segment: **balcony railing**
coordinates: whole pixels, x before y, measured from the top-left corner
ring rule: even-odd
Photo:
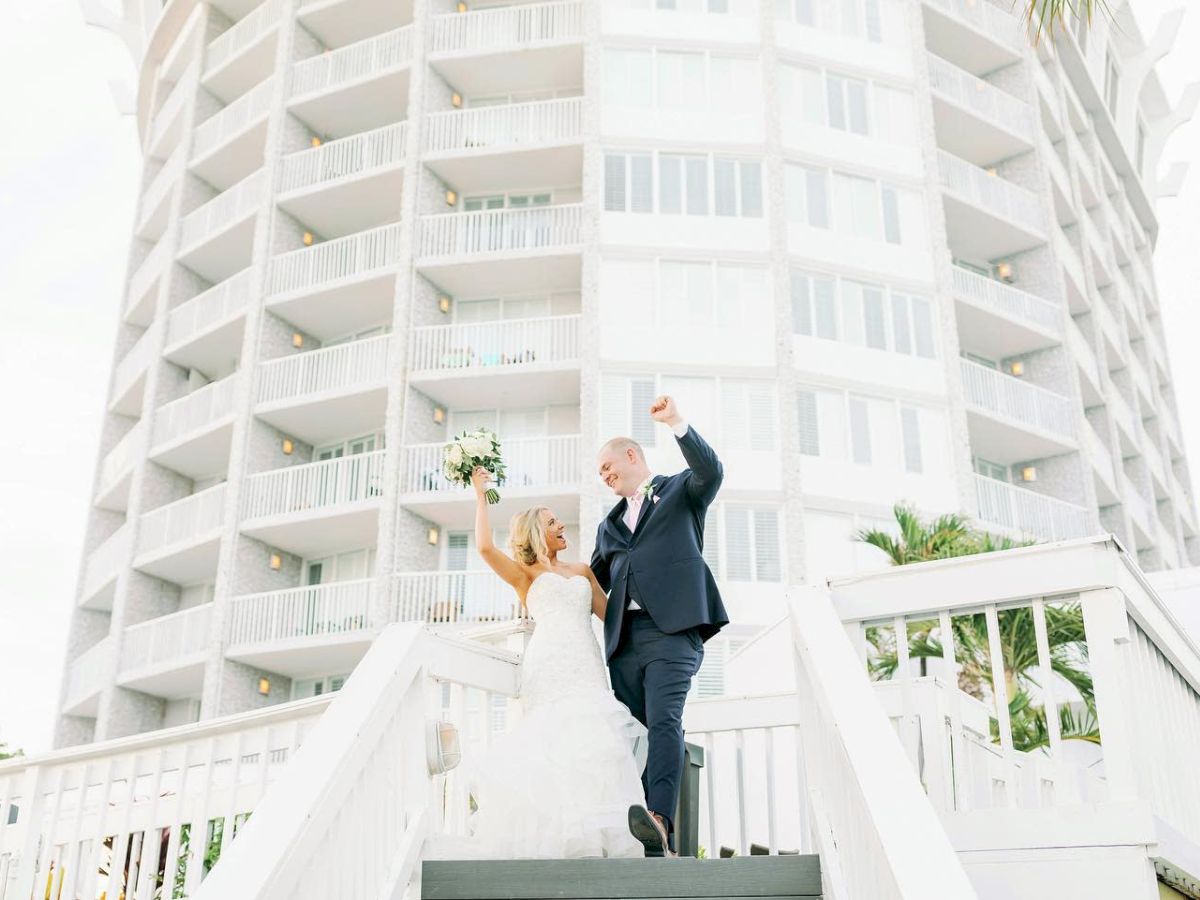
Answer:
[[[169,242],[164,238],[159,240],[143,260],[130,279],[126,302],[126,313],[141,300],[151,286],[160,276],[171,260],[171,247]]]
[[[177,81],[153,118],[153,125],[148,146],[153,147],[157,145],[175,118],[194,93],[199,72],[198,65],[193,64]]]
[[[224,280],[172,310],[168,319],[168,329],[167,346],[176,346],[185,342],[231,317],[245,308],[249,301],[253,285],[253,269],[247,268]]]
[[[278,23],[283,6],[282,0],[266,0],[247,15],[212,41],[207,49],[205,75],[209,74],[218,69],[255,42]]]
[[[531,251],[578,245],[582,241],[583,204],[565,204],[525,209],[511,209],[426,215],[420,221],[418,255],[422,259],[493,253]]]
[[[476,623],[510,621],[520,617],[519,601],[511,588],[490,571],[457,572],[432,571],[397,574],[391,578],[388,611],[388,622],[421,622],[436,624]]]
[[[130,549],[132,530],[128,524],[124,524],[109,536],[90,553],[85,564],[81,587],[81,596],[86,599],[94,595],[117,576],[120,569],[126,564]]]
[[[362,276],[394,266],[399,260],[400,224],[395,223],[276,256],[271,261],[268,279],[268,295],[274,295],[294,293]]]
[[[142,555],[159,550],[175,544],[200,540],[210,533],[220,528],[223,518],[226,484],[220,483],[200,492],[147,512],[141,518],[137,554]]]
[[[290,97],[294,98],[382,74],[388,70],[402,67],[411,63],[413,26],[407,25],[398,29],[331,51],[298,62],[293,66]]]
[[[944,188],[981,207],[998,218],[1014,222],[1037,233],[1043,233],[1044,223],[1040,202],[1035,194],[945,151],[939,151],[938,158],[940,180]]]
[[[1154,519],[1149,504],[1133,481],[1122,471],[1119,476],[1121,488],[1121,499],[1130,512],[1131,516],[1147,535],[1154,535]]]
[[[1095,353],[1078,327],[1072,320],[1067,329],[1067,342],[1076,358],[1082,365],[1091,382],[1098,388],[1102,387],[1099,368]]]
[[[1024,32],[1017,18],[1001,8],[985,0],[925,0],[926,3],[945,12],[1012,49],[1019,51],[1023,49],[1021,38]]]
[[[1004,482],[976,474],[974,478],[980,519],[987,525],[996,525],[1036,537],[1046,541],[1053,541],[1085,536],[1089,533],[1088,513],[1084,507],[1069,503]]]
[[[570,362],[579,359],[579,315],[422,327],[413,330],[409,358],[410,370],[424,372],[452,372],[468,369],[494,369],[499,367]]]
[[[375,337],[341,344],[326,348],[266,362],[260,365],[257,400],[261,404],[274,403],[308,395],[337,391],[345,391],[383,381],[388,375],[388,352],[392,338],[388,333]]]
[[[180,245],[185,250],[215,235],[255,211],[262,202],[267,190],[267,174],[265,169],[260,169],[194,210],[182,219]]]
[[[1031,110],[1028,104],[936,55],[927,53],[931,89],[960,106],[970,110],[991,123],[1031,141],[1033,137],[1033,123]]]
[[[280,194],[365,175],[377,170],[401,164],[405,157],[408,128],[406,122],[399,122],[385,127],[339,139],[284,157],[282,161]]]
[[[268,78],[198,126],[194,131],[193,160],[206,156],[222,144],[268,114],[274,96],[275,78]]]
[[[1084,430],[1090,453],[1096,466],[1103,472],[1107,481],[1111,483],[1114,477],[1113,458],[1102,438],[1091,423],[1085,420]]]
[[[153,360],[158,349],[158,328],[152,326],[146,330],[114,368],[112,397],[120,397],[137,379]]]
[[[107,636],[71,662],[67,669],[64,696],[64,707],[73,707],[101,689],[105,685],[111,683],[111,670],[113,662],[113,640]]]
[[[144,419],[141,419],[123,435],[106,455],[100,465],[97,480],[97,495],[103,495],[113,488],[132,467],[135,449],[145,431]]]
[[[581,479],[579,453],[580,435],[525,438],[502,441],[502,452],[507,474],[499,486],[501,495],[506,488],[576,486]],[[442,473],[444,443],[406,446],[401,471],[402,493],[437,493],[458,492],[465,501],[469,495],[463,488],[448,481]]]
[[[434,20],[431,53],[477,52],[513,49],[539,43],[574,40],[582,36],[583,4],[577,0],[535,4],[519,4],[496,9],[465,13],[439,15]]]
[[[581,139],[584,106],[581,97],[559,99],[434,113],[427,117],[424,152],[428,154],[459,151],[475,151],[494,148],[552,144]]]
[[[1075,433],[1072,403],[1068,398],[970,360],[962,359],[960,365],[967,403],[986,412],[1037,430],[1049,432],[1068,439],[1073,438]]]
[[[209,631],[213,608],[210,602],[128,627],[125,631],[118,663],[120,674],[165,663],[179,662],[184,658],[203,652],[208,646],[211,638]]]
[[[181,145],[162,166],[151,181],[143,193],[139,215],[139,228],[143,226],[148,215],[159,206],[184,169],[186,158],[186,145]]]
[[[232,412],[233,400],[239,376],[235,373],[215,382],[206,385],[180,398],[161,406],[155,415],[153,446],[158,448],[206,428],[214,422]]]
[[[378,500],[382,494],[386,451],[380,450],[324,461],[287,467],[250,476],[246,481],[241,516],[245,520],[291,514],[319,512],[334,507]]]
[[[956,265],[952,271],[954,287],[959,296],[976,302],[1011,320],[1027,323],[1056,335],[1062,335],[1061,309],[1057,304]]]
[[[371,628],[371,606],[375,583],[373,578],[336,582],[241,596],[232,600],[228,643],[230,647],[280,642],[323,636],[333,637],[366,631]]]

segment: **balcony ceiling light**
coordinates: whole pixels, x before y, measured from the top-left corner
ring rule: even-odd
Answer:
[[[437,424],[444,424],[446,417],[446,411],[443,407],[435,406],[433,410],[433,421]]]
[[[305,246],[312,246],[314,241],[314,237],[313,232],[305,231],[303,235],[303,242]]]
[[[456,205],[457,201],[457,192],[448,188],[445,195],[447,205],[452,206]]]
[[[270,684],[269,679],[260,676],[258,683],[258,691],[260,695],[267,696],[270,690]]]
[[[461,108],[463,104],[463,100],[462,95],[455,91],[452,95],[451,100],[452,106],[456,108]]]
[[[314,148],[321,147],[322,141],[320,137],[314,135],[311,139],[311,146]]]
[[[1020,377],[1024,374],[1024,365],[1022,360],[1013,360],[1010,364],[1010,371],[1012,375]]]
[[[428,529],[427,537],[428,543],[432,545],[437,545],[440,537],[440,532],[437,526],[433,526]]]
[[[293,441],[289,438],[284,438],[282,442],[282,452],[286,455],[291,455],[294,450],[294,446]]]
[[[1022,469],[1022,479],[1026,482],[1035,482],[1037,479],[1037,469],[1033,466],[1027,466]]]
[[[468,11],[468,4],[462,0],[457,3],[457,13],[464,13]]]
[[[298,348],[302,348],[304,341],[303,335],[298,332],[294,332],[292,338],[292,343],[293,347]]]
[[[438,298],[438,308],[442,313],[447,314],[449,313],[451,306],[451,299],[447,296],[443,295]]]
[[[276,553],[272,553],[270,556],[269,565],[272,570],[280,571],[282,562],[280,554]]]

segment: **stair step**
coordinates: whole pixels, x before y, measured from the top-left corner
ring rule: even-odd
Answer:
[[[820,897],[820,866],[816,855],[739,857],[721,860],[673,859],[484,860],[440,860],[423,862],[422,900],[617,900],[624,897],[640,900],[672,900],[676,898],[771,898],[775,900],[813,900]]]

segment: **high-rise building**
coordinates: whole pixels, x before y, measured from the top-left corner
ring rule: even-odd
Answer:
[[[786,585],[884,563],[877,551],[852,539],[857,529],[888,525],[893,504],[907,500],[926,515],[963,512],[988,531],[1046,541],[1112,531],[1148,571],[1200,564],[1200,542],[1151,263],[1162,144],[1187,111],[1172,108],[1152,68],[1164,47],[1143,41],[1130,13],[1032,44],[1006,3],[962,0],[570,0],[503,5],[443,0],[173,0],[147,4],[136,112],[145,161],[55,739],[60,746],[128,735],[337,689],[385,623],[417,619],[450,629],[512,619],[515,599],[472,555],[473,497],[440,476],[441,444],[460,429],[487,425],[501,435],[509,471],[493,521],[501,535],[512,511],[539,503],[568,521],[571,549],[586,559],[598,519],[614,500],[595,477],[595,448],[619,432],[642,440],[658,472],[683,465],[668,432],[645,412],[655,394],[670,393],[725,460],[726,481],[706,523],[706,553],[736,622],[710,648],[697,690],[720,692],[722,660],[739,642],[782,616]]]

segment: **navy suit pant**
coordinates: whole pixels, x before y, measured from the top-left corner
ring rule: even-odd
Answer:
[[[648,809],[664,817],[674,847],[673,820],[679,795],[685,755],[682,715],[692,678],[699,669],[704,654],[703,641],[697,628],[674,634],[663,634],[646,611],[625,610],[618,649],[608,663],[614,694],[648,730],[648,760],[642,778]]]

